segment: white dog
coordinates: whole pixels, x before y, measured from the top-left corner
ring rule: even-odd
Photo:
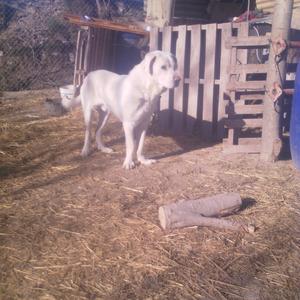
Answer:
[[[86,127],[84,145],[81,153],[84,157],[90,154],[91,134],[91,119],[93,110],[98,110],[99,118],[96,134],[96,141],[98,149],[106,153],[112,152],[112,149],[105,147],[101,139],[101,133],[103,128],[106,123],[111,112],[122,122],[125,134],[126,148],[126,157],[124,161],[123,167],[127,169],[131,169],[135,167],[134,156],[136,151],[138,161],[142,164],[149,165],[155,162],[155,160],[145,158],[142,153],[145,135],[152,115],[156,107],[160,96],[165,90],[177,87],[181,79],[177,70],[177,63],[176,59],[172,54],[161,51],[154,51],[147,54],[141,63],[137,65],[130,71],[128,75],[120,75],[104,70],[93,71],[86,76],[82,85],[79,97],[75,98],[69,104],[64,99],[62,103],[65,108],[69,108],[81,102],[83,110],[85,125]]]

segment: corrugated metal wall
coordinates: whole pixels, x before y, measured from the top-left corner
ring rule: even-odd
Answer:
[[[300,0],[294,0],[293,13],[292,15],[291,28],[300,30]],[[256,0],[256,5],[258,9],[262,9],[264,12],[268,12],[273,13],[273,11],[275,4],[275,0]]]
[[[208,17],[207,13],[207,9],[209,2],[209,0],[176,0],[175,2],[174,13],[174,17],[177,18],[184,18],[201,19],[205,19]]]
[[[256,0],[256,4],[258,9],[261,9],[267,12],[273,12],[273,9],[275,4],[275,0]],[[300,7],[300,0],[294,0],[294,8],[299,7]],[[299,21],[300,23],[300,20]]]

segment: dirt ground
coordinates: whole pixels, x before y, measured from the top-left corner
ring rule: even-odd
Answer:
[[[4,93],[0,99],[0,229],[0,299],[154,299],[244,299],[248,300],[269,299],[300,299],[300,227],[299,216],[300,176],[289,160],[268,164],[260,162],[257,155],[244,155],[224,156],[221,144],[208,145],[194,138],[151,135],[147,137],[145,151],[148,156],[159,158],[159,162],[151,167],[140,166],[129,172],[121,168],[124,155],[124,139],[120,124],[112,119],[105,132],[105,141],[116,151],[110,155],[95,151],[86,160],[79,157],[83,139],[83,123],[80,109],[63,116],[49,116],[44,106],[44,98],[57,96],[55,90],[38,92]],[[237,192],[251,204],[237,214],[226,218],[247,223],[256,223],[257,229],[253,234],[202,227],[187,228],[164,232],[159,225],[158,206],[182,199],[191,199],[227,192]]]

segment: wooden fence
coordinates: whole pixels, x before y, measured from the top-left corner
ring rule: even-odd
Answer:
[[[226,91],[227,77],[227,68],[231,53],[225,46],[225,42],[232,34],[232,26],[229,22],[225,24],[191,25],[189,26],[183,25],[175,27],[165,27],[161,30],[154,28],[150,34],[150,50],[160,50],[169,51],[175,54],[178,60],[178,67],[183,79],[178,88],[163,95],[160,102],[159,113],[160,127],[178,133],[183,131],[192,133],[196,132],[206,139],[221,139],[224,135],[224,127],[225,107],[223,101],[223,95]]]
[[[159,121],[162,129],[176,133],[184,132],[189,133],[195,133],[203,139],[214,141],[223,139],[224,151],[228,153],[239,152],[258,153],[261,149],[261,142],[263,114],[263,105],[266,94],[267,62],[263,63],[257,61],[257,51],[268,50],[270,46],[270,35],[256,36],[249,36],[249,28],[248,23],[226,24],[215,24],[166,27],[161,30],[153,29],[150,34],[150,50],[160,50],[169,51],[175,54],[178,60],[178,66],[183,79],[178,88],[163,95],[160,102],[159,111]]]
[[[158,111],[160,129],[178,134],[187,133],[193,133],[206,140],[213,141],[219,141],[223,139],[224,151],[229,153],[238,152],[258,153],[261,149],[261,143],[263,116],[263,107],[266,95],[267,63],[258,62],[257,51],[268,50],[270,46],[270,39],[268,34],[261,36],[250,36],[248,23],[223,23],[225,24],[184,25],[173,27],[153,28],[150,34],[150,50],[162,50],[174,53],[178,61],[178,67],[183,79],[177,89],[170,90],[162,95]],[[114,61],[114,51],[115,26],[108,30],[108,24],[104,29],[102,22],[99,28],[91,26],[83,27],[79,30],[75,63],[74,86],[80,86],[85,75],[92,70],[100,68],[113,70]],[[138,34],[147,35],[147,32],[139,31]],[[133,29],[125,27],[128,31]]]

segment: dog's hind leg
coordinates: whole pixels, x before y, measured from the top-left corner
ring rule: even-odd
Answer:
[[[105,153],[110,153],[114,151],[110,148],[106,147],[105,146],[102,141],[101,137],[102,133],[102,130],[107,122],[110,114],[109,113],[108,111],[103,111],[100,107],[96,109],[98,110],[99,118],[96,131],[96,142],[98,150],[100,150]]]
[[[85,136],[84,145],[81,154],[81,156],[86,157],[90,154],[91,134],[92,116],[92,111],[90,107],[89,106],[85,106],[84,108],[83,106],[83,111],[85,126]]]

